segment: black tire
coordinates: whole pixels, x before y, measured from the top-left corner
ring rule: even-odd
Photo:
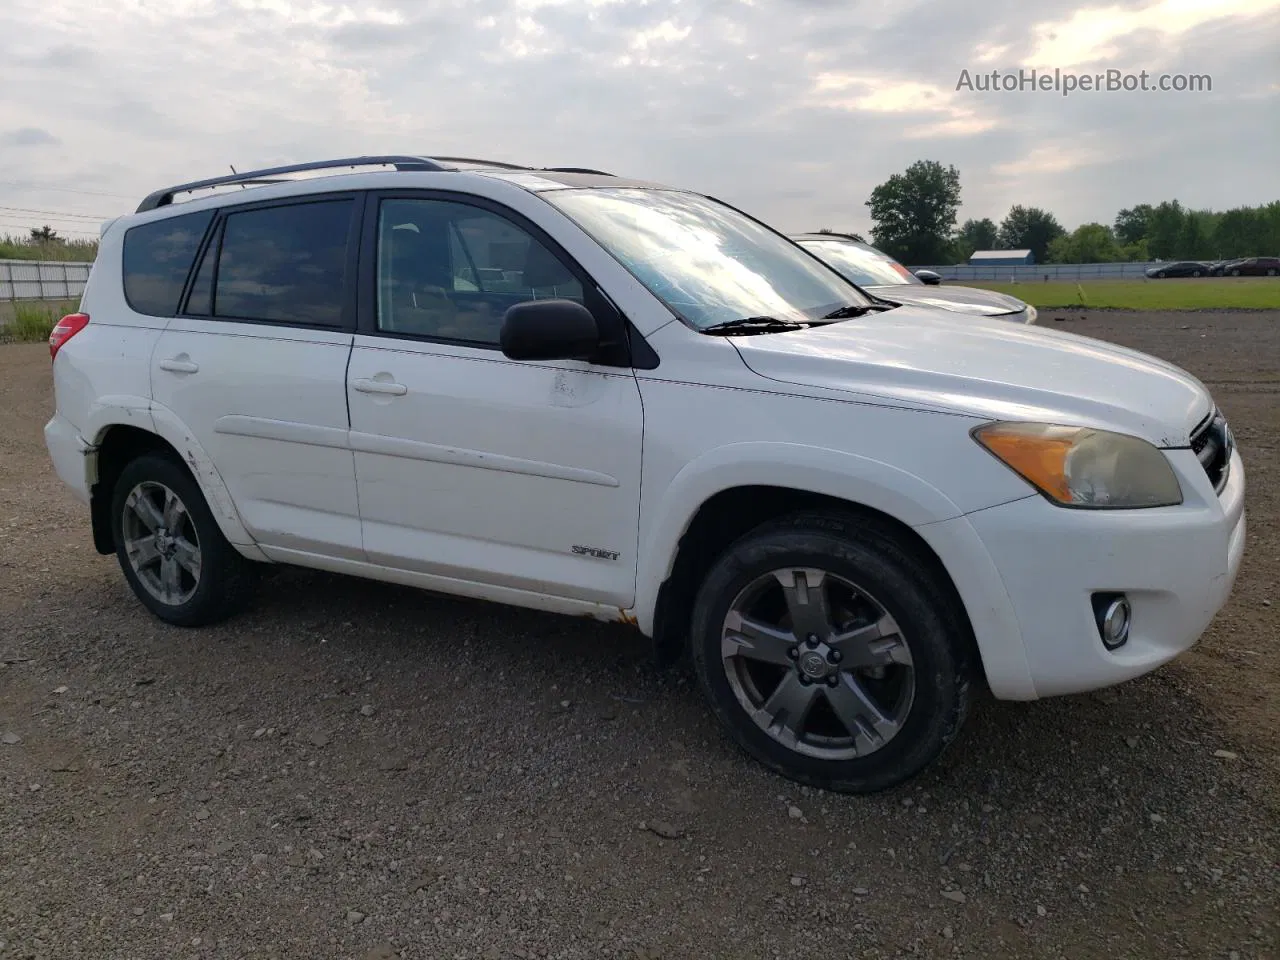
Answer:
[[[187,469],[173,458],[158,454],[146,454],[130,462],[119,475],[112,493],[112,530],[118,560],[126,578],[138,599],[159,619],[178,626],[195,627],[217,623],[243,610],[251,600],[257,577],[256,565],[242,556],[226,539],[215,521],[202,493]],[[188,595],[174,603],[166,603],[144,584],[130,557],[126,542],[126,516],[129,497],[141,485],[150,490],[157,484],[172,491],[185,509],[184,530],[193,534],[199,549],[199,577],[185,575],[194,581]]]
[[[964,611],[947,586],[901,535],[874,520],[836,514],[803,514],[764,525],[732,545],[714,564],[698,591],[692,617],[691,654],[704,693],[723,727],[748,754],[788,779],[819,788],[861,794],[881,791],[905,782],[931,763],[955,740],[969,712],[978,671],[976,650]],[[733,602],[748,585],[770,571],[789,567],[817,568],[862,587],[896,621],[914,664],[915,693],[896,735],[868,754],[841,760],[810,756],[782,744],[754,721],[736,695],[721,655],[722,629]]]
[[[1238,269],[1234,269],[1230,271],[1230,275],[1234,277],[1239,277],[1241,274]]]
[[[1193,271],[1192,276],[1196,278],[1198,278],[1201,276],[1201,272],[1197,270],[1198,271]]]

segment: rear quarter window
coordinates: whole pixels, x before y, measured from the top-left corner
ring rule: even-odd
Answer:
[[[134,227],[126,232],[123,243],[122,266],[125,298],[131,309],[145,315],[168,317],[176,314],[183,288],[204,234],[214,215],[212,210],[181,215]]]

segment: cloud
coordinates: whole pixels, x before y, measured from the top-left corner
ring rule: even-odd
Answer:
[[[0,86],[41,94],[0,100],[0,131],[57,131],[61,141],[27,151],[0,140],[0,192],[15,207],[100,213],[98,197],[77,206],[72,189],[140,198],[160,185],[246,168],[327,156],[416,151],[485,156],[537,165],[586,165],[710,192],[790,231],[831,223],[868,230],[865,201],[876,184],[921,158],[958,166],[963,186],[961,217],[1002,216],[1014,202],[1049,207],[1065,224],[1110,219],[1118,208],[1165,195],[1199,207],[1261,202],[1280,143],[1280,129],[1265,119],[1280,114],[1275,51],[1280,45],[1279,0],[1162,0],[1123,5],[1073,0],[909,0],[888,6],[850,0],[431,0],[166,0],[123,0],[97,7],[74,0],[6,0],[0,7]],[[955,89],[960,73],[1034,65],[1091,71],[1097,66],[1213,74],[1212,94],[1122,94],[981,93]]]
[[[56,136],[44,129],[37,127],[23,127],[17,129],[0,132],[0,147],[23,147],[56,146],[61,142]]]
[[[1163,0],[1140,7],[1112,5],[1079,9],[1064,20],[1039,23],[1032,28],[1037,43],[1024,62],[1030,65],[1062,69],[1114,60],[1125,54],[1126,44],[1134,34],[1147,33],[1159,36],[1164,44],[1176,44],[1178,39],[1206,25],[1229,19],[1262,17],[1280,10],[1280,0]]]
[[[815,78],[813,95],[816,104],[852,113],[899,115],[905,122],[900,135],[907,140],[936,139],[969,136],[993,129],[1001,123],[997,117],[981,110],[957,96],[955,91],[938,85],[909,80],[893,80],[880,77],[826,71]]]
[[[1024,156],[997,164],[992,169],[997,175],[1005,177],[1021,177],[1063,173],[1103,161],[1107,154],[1095,147],[1082,146],[1068,142],[1057,142],[1036,147]]]

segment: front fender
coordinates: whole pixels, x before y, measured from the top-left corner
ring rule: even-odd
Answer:
[[[654,503],[646,489],[641,496],[654,505],[646,507],[641,529],[646,531],[640,552],[635,613],[639,628],[647,635],[652,635],[658,590],[671,572],[680,541],[701,506],[717,494],[736,487],[771,486],[824,495],[874,509],[913,527],[959,517],[963,511],[937,488],[916,476],[886,463],[839,450],[781,442],[748,442],[723,445],[689,462],[676,475]]]

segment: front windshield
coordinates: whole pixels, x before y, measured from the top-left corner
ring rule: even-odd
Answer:
[[[822,259],[849,280],[861,286],[920,284],[920,280],[898,262],[877,250],[841,240],[806,240],[799,241],[807,249]]]
[[[803,323],[849,305],[867,305],[868,301],[856,288],[782,236],[725,205],[695,194],[655,189],[611,188],[549,191],[541,195],[563,211],[615,257],[672,311],[698,329],[745,318],[768,317]]]

